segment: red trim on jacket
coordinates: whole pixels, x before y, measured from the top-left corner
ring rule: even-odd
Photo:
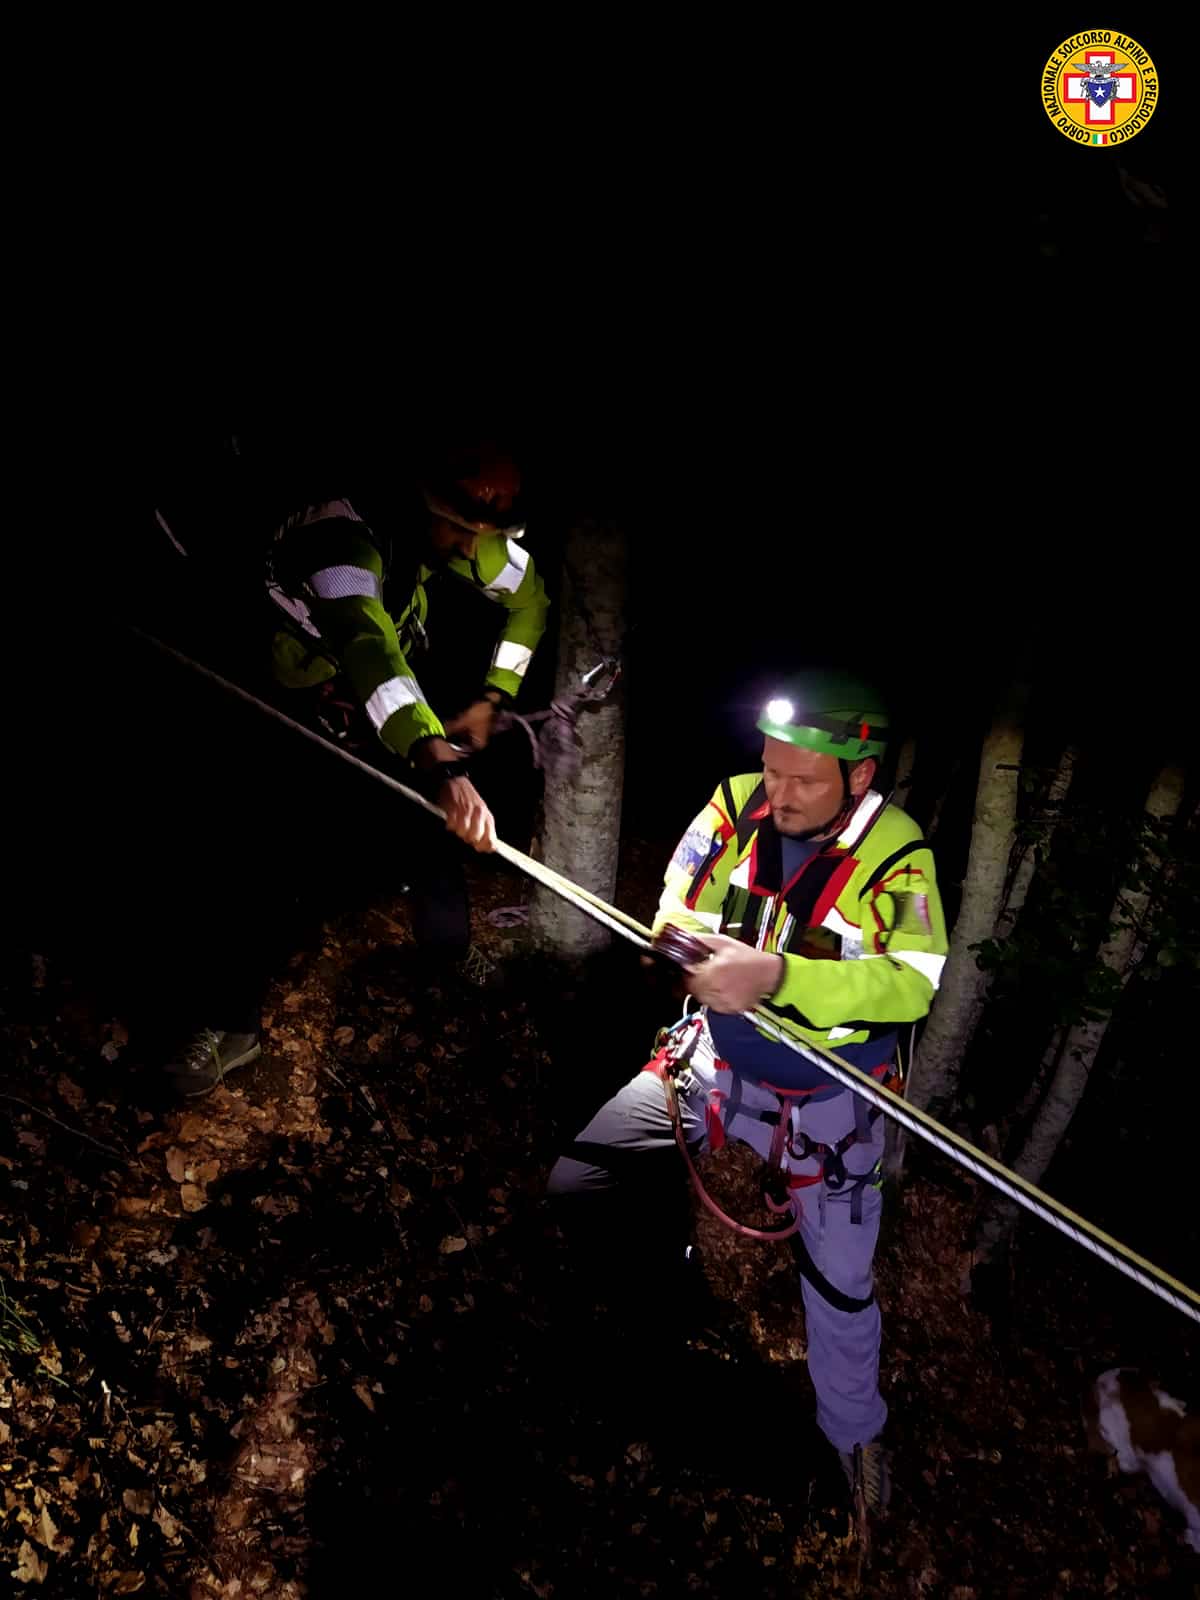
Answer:
[[[843,862],[835,869],[813,909],[809,925],[811,927],[822,925],[825,917],[833,907],[849,879],[860,864],[855,857],[847,855]]]
[[[714,801],[710,801],[709,805],[711,809],[715,810],[721,819],[722,826],[720,830],[722,838],[726,840],[734,833],[734,823],[725,813],[721,807]]]
[[[899,868],[873,887],[873,896],[878,894],[882,889],[896,877],[903,876],[910,878],[915,877],[925,878],[924,872],[918,868],[905,866]]]

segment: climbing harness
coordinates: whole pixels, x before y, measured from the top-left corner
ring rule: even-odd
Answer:
[[[779,1241],[789,1238],[799,1227],[798,1215],[776,1228],[761,1229],[739,1222],[728,1214],[708,1193],[696,1168],[684,1134],[677,1081],[695,1052],[703,1029],[703,1019],[699,1014],[685,1017],[665,1031],[666,1035],[652,1059],[643,1069],[657,1076],[662,1084],[675,1139],[683,1157],[690,1178],[702,1202],[711,1213],[740,1236],[761,1241]],[[779,1206],[768,1200],[769,1209],[784,1214],[791,1209],[788,1205]],[[778,1129],[771,1156],[777,1161],[775,1145],[779,1140]]]
[[[823,1182],[835,1194],[850,1186],[851,1223],[862,1223],[862,1190],[878,1181],[878,1162],[862,1174],[847,1174],[843,1156],[854,1144],[870,1139],[870,1129],[881,1113],[854,1097],[856,1127],[833,1146],[812,1140],[795,1126],[794,1112],[813,1090],[791,1090],[763,1084],[777,1096],[781,1110],[774,1112],[747,1107],[734,1100],[726,1117],[745,1115],[773,1126],[772,1142],[762,1172],[764,1206],[774,1215],[791,1219],[775,1227],[761,1228],[736,1220],[709,1194],[687,1143],[679,1101],[680,1079],[685,1078],[704,1030],[703,1013],[691,1013],[658,1034],[653,1059],[642,1069],[660,1078],[674,1137],[693,1187],[706,1210],[741,1237],[764,1243],[788,1242],[801,1273],[834,1308],[852,1313],[864,1310],[874,1302],[874,1290],[865,1298],[853,1297],[838,1289],[817,1267],[800,1232],[803,1201],[798,1191]],[[708,1123],[709,1146],[715,1154],[726,1142],[724,1122],[716,1109],[710,1105]],[[802,1175],[788,1170],[787,1158],[798,1161],[819,1158],[823,1165],[816,1175]]]
[[[1200,1325],[1200,1294],[1011,1170],[919,1108],[903,1100],[824,1045],[791,1037],[763,1010],[747,1010],[741,1014],[759,1030],[820,1067],[827,1075],[973,1175]],[[671,955],[671,934],[691,939],[683,930],[671,929],[654,942],[650,929],[618,908],[499,839],[494,852],[604,926],[645,952]],[[444,822],[446,813],[422,795],[233,682],[143,630],[133,627],[136,636],[266,715],[326,749]],[[675,942],[688,966],[708,957],[708,948],[693,940],[700,957]]]

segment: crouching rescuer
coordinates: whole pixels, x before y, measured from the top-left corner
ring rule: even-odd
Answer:
[[[271,817],[266,850],[233,808],[219,836],[211,823],[201,833],[218,859],[194,917],[191,938],[204,955],[190,964],[204,974],[195,1029],[166,1066],[179,1094],[200,1095],[260,1054],[259,1012],[269,976],[291,937],[288,859],[300,862],[311,901],[324,905],[359,866],[375,888],[399,861],[409,883],[413,933],[422,971],[431,981],[460,973],[470,946],[470,909],[459,841],[483,852],[495,848],[494,816],[468,776],[469,757],[488,744],[499,712],[512,704],[544,631],[548,604],[543,584],[525,547],[519,469],[507,454],[487,441],[441,449],[424,467],[420,485],[426,515],[396,540],[380,533],[348,498],[300,498],[269,539],[266,584],[272,627],[272,674],[285,706],[332,738],[367,736],[376,764],[410,763],[413,780],[445,811],[446,826],[417,812],[372,828],[360,787],[332,785],[290,817]],[[428,585],[437,573],[469,585],[503,612],[490,665],[470,704],[444,723],[418,682],[413,663],[427,649]],[[227,918],[228,882],[239,880],[259,884],[259,903],[251,917]],[[324,707],[343,707],[349,718],[340,731],[325,717]],[[295,834],[287,849],[279,838],[286,821]],[[278,858],[274,882],[264,883],[267,867]],[[317,849],[317,835],[341,847]],[[341,479],[333,474],[324,483],[340,492]],[[282,925],[271,940],[260,930]]]
[[[727,778],[687,830],[668,866],[654,932],[659,943],[696,941],[681,958],[698,1011],[663,1033],[655,1059],[600,1108],[550,1174],[550,1192],[576,1208],[598,1206],[640,1187],[650,1171],[678,1182],[680,1162],[736,1139],[749,1145],[769,1163],[769,1206],[781,1220],[773,1231],[734,1226],[752,1237],[788,1238],[799,1266],[818,1425],[838,1453],[851,1487],[870,1511],[883,1512],[891,1488],[884,1438],[888,1409],[879,1389],[881,1322],[871,1267],[880,1224],[884,1121],[879,1112],[741,1014],[756,1008],[787,1036],[825,1046],[888,1087],[897,1089],[900,1034],[929,1011],[948,949],[932,854],[912,820],[871,785],[888,742],[887,720],[877,693],[857,680],[831,677],[794,684],[771,700],[756,723],[763,736],[762,771]]]

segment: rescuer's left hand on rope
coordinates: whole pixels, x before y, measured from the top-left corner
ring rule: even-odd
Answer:
[[[690,992],[695,998],[715,1011],[725,1013],[737,1013],[754,1008],[761,999],[774,993],[782,983],[784,958],[780,955],[759,951],[732,938],[705,935],[700,940],[713,954],[702,964],[687,967]]]

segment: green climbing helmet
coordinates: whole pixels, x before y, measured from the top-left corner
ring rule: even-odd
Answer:
[[[757,728],[769,737],[843,760],[853,761],[884,755],[888,738],[888,715],[879,692],[849,674],[810,675],[781,687],[770,699],[757,720]]]

